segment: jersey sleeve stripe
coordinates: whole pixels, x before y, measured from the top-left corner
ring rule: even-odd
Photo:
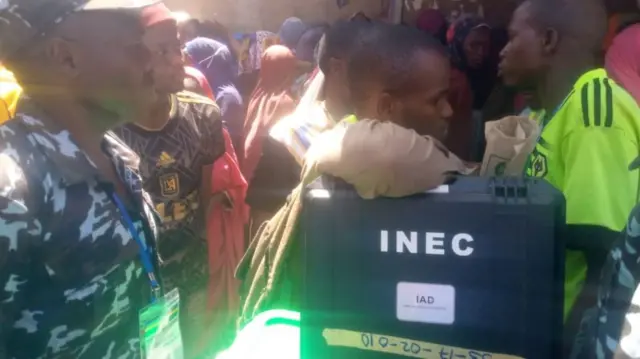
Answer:
[[[604,80],[605,94],[605,127],[611,127],[613,120],[613,101],[612,88],[609,82],[609,79],[605,78]]]
[[[538,144],[542,147],[548,150],[552,149],[551,148],[551,146],[541,135]]]
[[[600,79],[593,79],[594,91],[594,125],[596,126],[600,126],[601,124],[601,88]]]
[[[582,87],[581,92],[581,104],[583,116],[583,122],[585,127],[589,127],[590,123],[589,118],[589,108],[588,103],[589,103],[588,99],[589,95],[589,84],[587,83]]]

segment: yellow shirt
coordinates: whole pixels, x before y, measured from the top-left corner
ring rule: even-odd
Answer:
[[[12,118],[15,112],[18,99],[22,91],[15,78],[11,72],[0,66],[0,124],[1,124]]]
[[[636,171],[629,171],[628,167],[638,156],[640,145],[640,111],[636,102],[628,93],[608,77],[604,69],[596,69],[583,74],[565,100],[547,120],[537,144],[530,157],[525,171],[528,176],[542,177],[564,193],[566,201],[566,221],[569,226],[596,226],[618,232],[624,229],[628,215],[640,198],[640,174]],[[587,262],[582,252],[567,249],[565,267],[565,319],[583,287],[587,271]]]

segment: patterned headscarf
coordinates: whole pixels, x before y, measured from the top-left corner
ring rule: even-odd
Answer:
[[[256,71],[261,68],[261,58],[265,50],[269,47],[273,45],[279,44],[279,37],[274,33],[267,31],[256,31],[258,32],[247,34],[238,34],[234,37],[240,42],[241,46],[239,57],[240,73],[248,73]]]

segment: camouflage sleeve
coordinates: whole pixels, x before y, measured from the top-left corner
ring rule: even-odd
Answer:
[[[577,359],[606,359],[610,358],[623,359],[640,359],[640,289],[638,285],[640,281],[640,263],[637,258],[640,250],[640,204],[633,209],[625,228],[610,250],[598,284],[598,300],[596,308],[586,311],[582,319],[579,332],[576,336],[570,358]]]
[[[5,351],[10,331],[22,328],[26,330],[31,330],[20,325],[20,314],[25,315],[24,301],[26,296],[25,289],[29,280],[30,252],[30,244],[42,235],[42,229],[38,221],[28,207],[31,202],[28,196],[28,186],[22,170],[10,157],[5,154],[0,153],[0,204],[0,287],[4,289],[0,295],[0,358]],[[33,315],[38,313],[29,313]]]
[[[639,282],[640,264],[638,260],[638,252],[640,248],[640,205],[636,205],[632,212],[620,239],[615,243],[610,252],[607,264],[604,269],[599,296],[599,329],[596,346],[596,354],[605,353],[605,355],[598,355],[598,359],[611,357],[620,358],[640,358],[640,290],[638,286]]]

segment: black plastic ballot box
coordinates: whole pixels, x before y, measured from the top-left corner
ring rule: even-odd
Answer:
[[[564,246],[560,234],[565,224],[563,195],[542,180],[509,178],[459,178],[450,184],[424,194],[398,199],[363,200],[352,189],[324,177],[306,189],[300,228],[303,241],[304,279],[301,316],[301,359],[386,358],[482,359],[516,358],[537,359],[559,358],[561,348],[564,258]]]

